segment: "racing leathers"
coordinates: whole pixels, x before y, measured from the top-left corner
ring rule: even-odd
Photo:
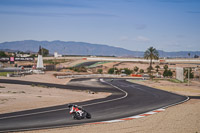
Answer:
[[[78,112],[80,115],[81,117],[84,112],[76,106],[72,106],[70,112],[71,115],[73,112]]]

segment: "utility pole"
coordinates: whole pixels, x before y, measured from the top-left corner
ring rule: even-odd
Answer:
[[[190,68],[188,68],[188,87],[189,85],[190,80],[189,82],[190,79]]]

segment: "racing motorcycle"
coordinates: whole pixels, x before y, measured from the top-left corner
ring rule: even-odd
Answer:
[[[73,104],[69,104],[68,106],[70,110],[70,112],[69,112],[73,119],[75,119],[80,120],[85,118],[90,119],[91,119],[91,114],[86,111],[81,107]]]

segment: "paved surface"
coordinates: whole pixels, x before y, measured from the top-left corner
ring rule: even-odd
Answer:
[[[104,79],[104,83],[106,87],[101,88],[95,87],[85,87],[77,85],[77,86],[51,84],[22,81],[10,80],[6,80],[0,79],[0,83],[24,84],[28,85],[37,84],[64,89],[68,88],[74,90],[88,90],[106,92],[110,92],[113,94],[110,96],[105,98],[83,102],[77,103],[76,104],[83,106],[86,110],[92,114],[92,119],[76,120],[72,120],[69,114],[69,110],[67,109],[67,105],[57,106],[32,110],[18,112],[6,114],[0,114],[0,132],[15,131],[29,130],[38,129],[68,126],[79,124],[95,122],[104,121],[123,118],[140,114],[160,108],[176,103],[183,101],[187,99],[187,97],[178,95],[148,87],[141,85],[128,82],[124,79],[113,79],[115,80],[108,79]],[[88,80],[89,79],[77,79],[70,81],[73,82]]]
[[[91,61],[89,62],[85,62],[75,66],[76,67],[87,67],[97,63],[98,62],[100,61]]]

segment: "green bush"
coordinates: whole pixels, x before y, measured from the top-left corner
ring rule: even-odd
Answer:
[[[0,57],[8,57],[5,53],[4,51],[0,51]]]
[[[102,69],[98,69],[97,72],[101,74],[102,74],[103,70]]]
[[[156,65],[155,68],[156,68],[156,72],[160,72],[159,71],[160,66],[158,65]]]
[[[127,68],[124,68],[124,73],[128,75],[132,74],[133,71]]]
[[[189,78],[194,78],[194,73],[192,72],[192,68],[188,68],[190,69],[189,72],[189,76],[190,74]],[[188,69],[186,69],[184,70],[185,76],[185,78],[188,78]]]
[[[0,72],[0,76],[7,76],[7,73],[12,74],[14,74],[14,72]]]
[[[114,74],[114,71],[117,69],[115,68],[111,68],[108,70],[108,74]]]
[[[136,65],[134,68],[135,73],[136,71],[137,73],[139,69]]]
[[[167,69],[163,72],[163,76],[166,77],[172,77],[173,76],[173,72],[171,70],[167,70]]]
[[[144,73],[144,70],[142,69],[141,68],[139,72],[141,73]]]
[[[79,67],[69,67],[68,69],[78,72],[87,72],[87,69],[83,66]]]
[[[166,71],[168,69],[168,65],[166,65],[163,67]]]

